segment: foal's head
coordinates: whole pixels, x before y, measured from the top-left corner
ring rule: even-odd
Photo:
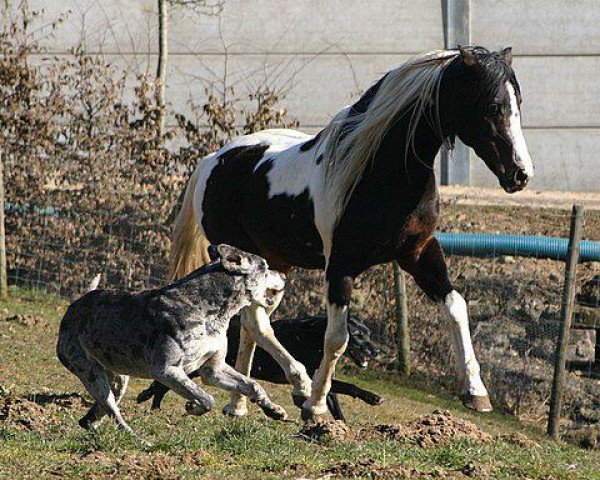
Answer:
[[[512,61],[512,53],[510,47],[498,52],[490,52],[481,47],[469,47],[460,50],[460,54],[448,68],[448,73],[453,72],[455,100],[462,104],[462,115],[455,120],[455,132],[464,143],[473,148],[478,155],[498,178],[501,185],[509,194],[524,189],[533,175],[533,166],[521,128],[521,94],[519,85],[511,65]]]

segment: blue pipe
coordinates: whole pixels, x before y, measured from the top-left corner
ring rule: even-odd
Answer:
[[[447,254],[479,257],[488,257],[502,255],[508,255],[560,260],[566,260],[568,248],[568,239],[542,236],[531,236],[492,234],[439,233],[435,233],[435,236]],[[580,262],[595,261],[600,261],[600,243],[583,239],[580,245]]]

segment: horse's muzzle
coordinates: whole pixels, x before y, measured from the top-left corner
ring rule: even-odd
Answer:
[[[526,187],[528,183],[530,178],[525,169],[520,168],[510,172],[504,176],[503,181],[501,181],[501,185],[507,193],[514,193],[522,190]]]

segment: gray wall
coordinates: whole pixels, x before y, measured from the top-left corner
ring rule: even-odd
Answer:
[[[414,54],[443,47],[441,0],[227,0],[221,16],[208,16],[184,9],[172,10],[167,98],[175,110],[187,111],[190,97],[201,103],[206,85],[216,82],[219,86],[225,76],[240,97],[266,79],[288,93],[285,103],[307,132],[315,132],[336,112],[388,70]],[[600,190],[600,162],[595,155],[600,145],[600,10],[599,0],[502,0],[471,0],[472,42],[492,48],[512,45],[515,53],[514,66],[522,86],[525,134],[537,169],[532,188],[544,189]],[[72,10],[69,19],[56,36],[47,40],[47,46],[54,54],[64,52],[84,35],[88,52],[104,52],[116,65],[128,67],[133,72],[154,71],[157,51],[156,0],[58,0],[54,2],[35,0],[31,4],[45,7],[48,12]],[[473,183],[477,185],[496,185],[496,180],[479,159],[472,158]]]

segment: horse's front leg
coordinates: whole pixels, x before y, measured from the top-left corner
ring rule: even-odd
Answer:
[[[324,342],[324,351],[321,363],[313,378],[311,398],[304,403],[302,410],[302,419],[307,420],[311,419],[318,415],[324,415],[327,411],[326,397],[331,387],[332,378],[338,359],[345,351],[349,337],[347,324],[350,298],[354,278],[339,273],[336,268],[328,267],[326,274],[327,310],[327,324]]]
[[[437,240],[432,236],[418,255],[413,252],[401,254],[398,260],[399,264],[414,277],[415,281],[429,297],[439,304],[442,314],[449,321],[459,376],[462,382],[461,399],[466,407],[482,412],[492,411],[488,393],[480,377],[480,367],[475,355],[470,335],[467,305],[463,297],[454,289],[449,280],[443,252]]]

